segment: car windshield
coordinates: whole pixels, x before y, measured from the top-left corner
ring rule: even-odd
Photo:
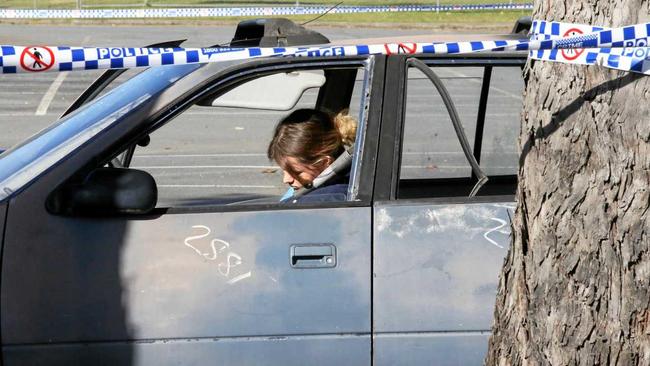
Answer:
[[[141,73],[97,99],[84,106],[18,145],[0,155],[0,201],[5,200],[57,162],[63,159],[86,142],[120,121],[125,116],[137,110],[153,97],[157,95],[179,79],[202,66],[195,64],[191,65],[168,66],[152,68]]]

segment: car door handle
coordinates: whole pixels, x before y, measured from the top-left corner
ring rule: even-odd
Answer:
[[[295,244],[290,246],[290,263],[292,268],[330,268],[335,267],[337,262],[336,253],[336,247],[332,244]]]

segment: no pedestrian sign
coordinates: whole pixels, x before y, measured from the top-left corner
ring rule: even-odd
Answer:
[[[571,61],[577,59],[584,51],[584,49],[562,49],[560,51],[563,57],[567,60]],[[581,35],[584,33],[579,29],[577,28],[572,28],[568,30],[567,30],[562,37],[569,37]]]
[[[54,54],[50,48],[41,46],[29,46],[24,49],[20,57],[20,65],[25,71],[36,72],[45,71],[51,68],[55,62],[55,58]]]

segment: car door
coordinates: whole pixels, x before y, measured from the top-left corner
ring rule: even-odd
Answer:
[[[228,82],[233,85],[273,70],[360,68],[359,126],[348,201],[285,206],[278,203],[224,205],[209,195],[197,194],[183,204],[159,206],[151,214],[118,216],[68,216],[49,212],[45,205],[53,190],[82,169],[106,161],[130,138],[128,134],[144,131],[138,121],[124,131],[115,128],[97,140],[87,143],[11,199],[2,267],[2,333],[4,364],[128,364],[319,365],[369,365],[371,361],[371,199],[383,77],[383,60],[370,59],[298,61],[262,61],[228,72]],[[152,126],[183,108],[175,99],[161,107],[151,102]],[[186,80],[194,89],[179,93],[185,101],[196,102],[191,93],[199,93],[196,80]],[[159,196],[175,184],[160,184],[165,175],[156,176]],[[202,88],[219,87],[221,78],[202,83]],[[184,176],[204,177],[195,169]],[[196,161],[198,154],[187,153],[184,158]],[[244,144],[244,139],[229,145],[235,149]],[[181,193],[198,188],[186,184]],[[145,171],[161,165],[138,166]],[[163,162],[173,158],[173,153],[160,158]],[[318,102],[329,98],[321,91]],[[189,140],[184,145],[196,148]]]
[[[377,176],[373,214],[373,357],[375,365],[480,365],[487,350],[499,272],[509,244],[510,216],[514,208],[517,162],[516,142],[523,84],[520,68],[526,60],[518,55],[486,56],[420,58],[442,81],[457,110],[474,155],[489,179],[474,198],[468,196],[478,181],[462,150],[441,95],[424,73],[414,67],[402,55],[389,58],[386,84],[395,86],[386,89],[378,170],[391,173]]]

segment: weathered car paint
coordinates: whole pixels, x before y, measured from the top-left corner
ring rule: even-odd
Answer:
[[[398,366],[424,365],[449,366],[482,365],[487,349],[489,332],[445,332],[429,334],[396,334],[392,333],[375,335],[373,339],[374,351],[373,366]]]
[[[215,339],[225,337],[251,337],[303,335],[302,347],[296,354],[307,355],[329,342],[338,343],[353,334],[370,335],[370,207],[250,212],[175,214],[136,219],[82,219],[54,216],[34,206],[17,204],[9,220],[3,267],[2,328],[3,342],[8,345],[39,344],[52,355],[63,350],[59,345],[76,341],[79,350],[93,354],[92,349],[106,347],[104,343],[116,340]],[[331,243],[337,247],[338,265],[330,269],[292,269],[289,260],[289,246],[304,243]],[[369,340],[365,349],[357,347],[348,357],[361,365],[370,353]],[[241,343],[231,343],[234,349],[215,341],[213,354],[232,354]],[[190,341],[175,345],[178,352],[190,355],[195,349]],[[19,352],[20,347],[8,347],[6,351]],[[262,349],[272,347],[256,339]],[[27,222],[39,222],[37,228]]]
[[[419,356],[431,361],[445,359],[442,354],[433,353],[439,343],[455,345],[449,347],[441,345],[440,350],[455,349],[462,352],[453,359],[463,358],[461,364],[481,364],[484,352],[476,352],[477,342],[481,344],[480,350],[485,351],[487,346],[487,337],[482,337],[480,341],[470,338],[453,336],[450,332],[489,332],[499,272],[508,247],[510,230],[508,212],[514,208],[513,203],[433,204],[424,201],[417,204],[379,203],[374,207],[373,328],[378,337],[374,347],[376,356],[391,360],[395,358],[390,349],[382,349],[382,344],[400,353],[427,344],[433,348]]]

